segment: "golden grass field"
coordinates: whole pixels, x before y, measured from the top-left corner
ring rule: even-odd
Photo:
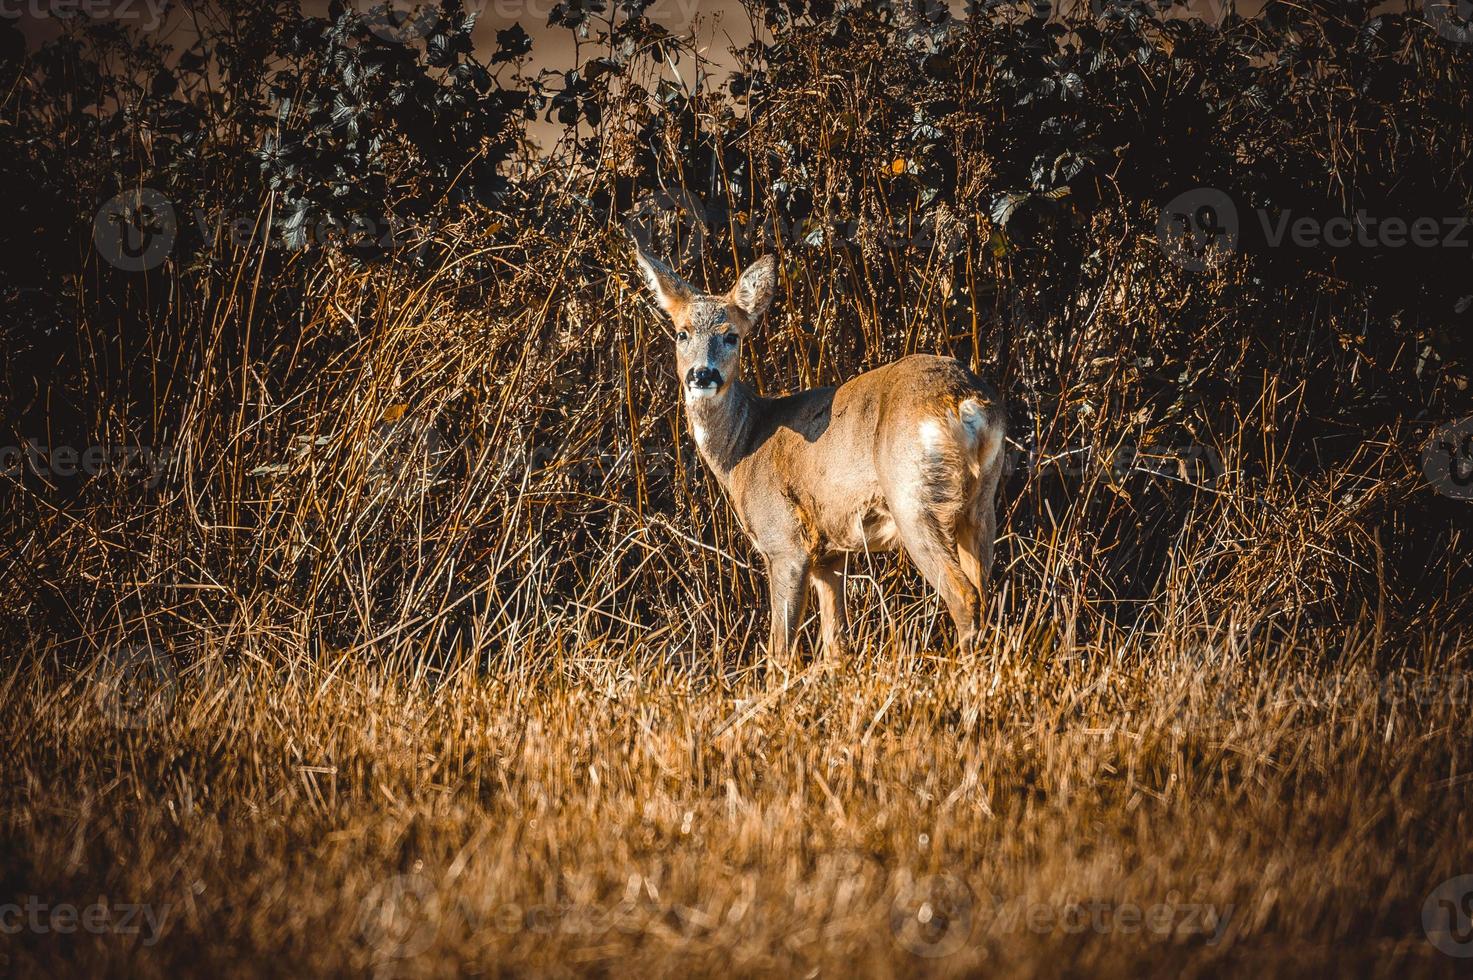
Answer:
[[[1428,681],[1453,651],[1430,652],[1425,671],[1389,684],[1369,669],[1384,645],[1371,622],[1345,649],[1256,648],[1228,629],[1215,637],[1064,636],[1039,624],[1000,632],[983,657],[968,663],[908,646],[875,646],[859,659],[775,687],[752,673],[652,672],[615,650],[568,650],[541,667],[485,677],[463,664],[439,673],[342,657],[276,663],[204,650],[185,672],[119,718],[109,690],[84,678],[54,686],[37,670],[8,677],[1,698],[10,880],[59,902],[152,903],[162,935],[24,933],[4,938],[6,973],[174,975],[175,971],[409,975],[487,974],[1118,975],[1454,975],[1463,964],[1437,951],[1423,932],[1423,904],[1434,886],[1468,869],[1467,688]]]

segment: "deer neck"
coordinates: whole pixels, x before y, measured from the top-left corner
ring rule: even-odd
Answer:
[[[728,489],[731,471],[741,459],[749,454],[758,410],[763,400],[744,381],[734,380],[720,395],[702,398],[686,397],[685,404],[688,423],[700,454],[722,485]]]

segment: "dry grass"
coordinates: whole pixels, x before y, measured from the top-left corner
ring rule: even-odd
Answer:
[[[1225,441],[1224,476],[1211,484],[1099,469],[1057,478],[1042,467],[1013,476],[991,636],[978,660],[955,660],[939,604],[898,560],[856,563],[850,587],[859,657],[788,678],[760,672],[761,582],[725,508],[678,438],[654,320],[610,280],[608,298],[569,302],[546,348],[525,351],[525,319],[490,326],[435,305],[432,288],[383,293],[386,317],[301,384],[295,415],[270,402],[196,419],[202,445],[243,423],[238,455],[176,449],[184,478],[127,533],[109,532],[119,500],[21,541],[57,581],[97,581],[85,621],[101,624],[83,645],[37,635],[0,687],[6,890],[56,903],[150,903],[162,936],[20,931],[0,949],[14,973],[452,973],[783,973],[942,974],[1451,973],[1457,963],[1426,942],[1420,914],[1430,889],[1471,866],[1466,731],[1470,647],[1454,591],[1408,618],[1373,587],[1392,575],[1374,522],[1415,489],[1392,453],[1309,480],[1285,468],[1250,481]],[[1160,507],[1176,522],[1153,589],[1138,601],[1111,593],[1109,535],[1129,554],[1157,540]],[[189,488],[214,484],[234,516],[191,517]],[[352,279],[325,294],[337,305],[371,283]],[[583,399],[566,383],[598,363]],[[1082,438],[1109,448],[1102,425]]]
[[[955,660],[940,606],[902,562],[880,558],[851,569],[857,659],[784,678],[760,670],[761,579],[713,486],[682,447],[657,321],[612,278],[546,311],[466,316],[429,287],[338,271],[297,349],[362,325],[313,371],[263,367],[292,385],[223,412],[229,379],[197,385],[162,489],[153,497],[107,486],[63,512],[27,495],[13,557],[37,576],[0,694],[3,881],[17,903],[149,904],[160,935],[19,930],[0,945],[8,973],[331,973],[906,974],[1452,973],[1457,965],[1423,935],[1423,902],[1438,883],[1471,869],[1467,732],[1470,660],[1456,527],[1422,568],[1385,550],[1406,529],[1407,501],[1426,499],[1394,441],[1311,478],[1278,464],[1250,480],[1240,457],[1269,430],[1247,419],[1218,445],[1223,476],[1019,467],[1009,486],[992,634],[976,660]],[[1131,428],[1099,417],[1041,441],[1048,459],[1075,445],[1111,449]],[[761,372],[780,372],[790,336],[776,321]],[[74,626],[39,628],[47,597],[63,594]],[[1267,384],[1259,408],[1265,418],[1295,408]],[[525,340],[545,314],[555,328],[534,346]]]
[[[1470,647],[1457,590],[1408,610],[1389,598],[1439,575],[1456,584],[1458,538],[1415,576],[1383,550],[1417,484],[1394,443],[1311,479],[1280,465],[1250,481],[1238,456],[1263,432],[1248,421],[1221,443],[1223,476],[1019,467],[1010,484],[992,634],[977,660],[955,660],[940,605],[901,562],[883,558],[851,568],[857,659],[784,678],[759,670],[763,586],[725,506],[680,440],[657,321],[613,278],[555,308],[547,341],[526,345],[540,310],[467,317],[429,286],[338,271],[298,348],[362,327],[294,387],[223,413],[200,384],[158,497],[111,489],[66,520],[35,496],[14,553],[47,576],[25,606],[31,628],[0,688],[3,878],[15,902],[149,904],[159,935],[20,930],[0,950],[14,973],[347,972],[952,974],[1451,973],[1457,965],[1424,937],[1422,903],[1437,884],[1471,868],[1466,727]],[[38,607],[66,587],[82,638],[36,629]],[[1074,444],[1109,450],[1130,429],[1099,419],[1067,429]],[[780,371],[788,337],[776,320],[760,372]],[[1293,410],[1267,386],[1262,414]],[[391,314],[363,319],[347,298]]]
[[[87,674],[57,683],[54,666],[38,662],[9,677],[2,695],[9,889],[55,902],[149,902],[167,916],[161,938],[21,933],[3,946],[9,972],[169,974],[178,970],[437,975],[448,973],[966,973],[1131,975],[1205,972],[1435,974],[1455,967],[1422,936],[1421,904],[1433,885],[1468,868],[1467,678],[1451,666],[1452,650],[1429,651],[1424,671],[1389,683],[1369,666],[1388,651],[1370,626],[1338,648],[1260,647],[1233,632],[1189,646],[1112,632],[1066,644],[1043,621],[1006,630],[976,663],[892,647],[776,687],[751,674],[649,669],[618,650],[580,650],[486,676],[467,659],[442,672],[348,656],[270,661],[205,642],[154,711],[145,706],[120,729]],[[1112,916],[1128,902],[1148,912],[1133,932]],[[924,927],[918,909],[935,893],[936,913]]]

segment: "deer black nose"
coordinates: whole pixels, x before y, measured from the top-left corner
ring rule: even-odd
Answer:
[[[687,373],[686,382],[688,386],[699,389],[712,388],[720,388],[722,381],[721,373],[715,369],[703,366],[690,369]]]

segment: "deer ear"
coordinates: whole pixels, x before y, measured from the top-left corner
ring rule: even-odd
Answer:
[[[693,288],[662,262],[650,255],[636,242],[636,255],[638,267],[647,286],[667,315],[673,317],[688,304],[694,293]]]
[[[741,275],[731,292],[731,301],[755,322],[767,311],[774,297],[776,285],[776,263],[774,255],[767,255],[753,262]]]

